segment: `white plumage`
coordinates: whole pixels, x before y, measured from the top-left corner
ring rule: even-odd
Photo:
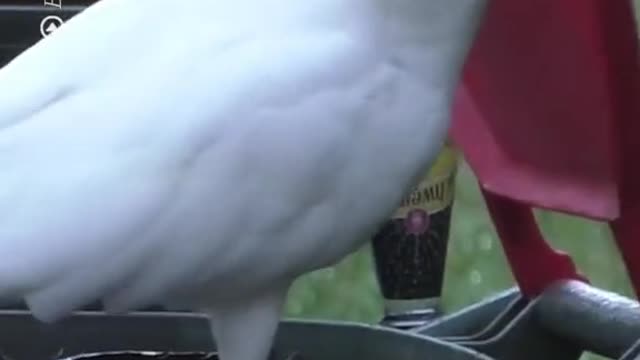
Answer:
[[[487,0],[101,0],[0,70],[0,297],[25,299],[39,320],[54,321],[88,302],[101,299],[110,311],[124,311],[153,303],[181,304],[209,313],[223,360],[263,360],[268,352],[288,287],[298,275],[331,264],[361,246],[433,160],[447,133],[452,92]]]

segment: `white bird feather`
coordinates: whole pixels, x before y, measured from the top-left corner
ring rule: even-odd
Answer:
[[[152,303],[178,303],[209,313],[223,360],[263,360],[269,350],[289,284],[301,274],[334,263],[362,245],[434,159],[447,133],[451,100],[486,0],[182,0],[101,0],[0,70],[0,297],[25,299],[37,318],[51,322],[94,300],[102,300],[110,311],[125,311]]]

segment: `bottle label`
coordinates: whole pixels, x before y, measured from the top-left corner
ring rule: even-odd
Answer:
[[[411,193],[403,199],[401,205],[392,216],[392,219],[400,219],[405,221],[405,227],[407,232],[419,235],[429,230],[431,218],[441,212],[450,208],[453,202],[454,175],[452,169],[451,173],[434,178],[427,175]]]
[[[457,154],[451,146],[445,146],[429,171],[412,192],[403,199],[399,207],[373,238],[372,244],[378,281],[384,296],[387,300],[416,300],[436,298],[440,297],[443,282],[452,206],[454,198],[455,179],[457,164]]]

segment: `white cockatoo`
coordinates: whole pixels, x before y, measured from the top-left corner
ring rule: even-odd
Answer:
[[[24,299],[38,320],[53,322],[91,301],[100,300],[108,311],[121,312],[156,303],[185,306],[209,315],[222,360],[265,360],[269,351],[289,286],[299,275],[334,263],[363,244],[434,160],[447,135],[452,99],[467,55],[488,0],[104,0],[88,8],[0,70],[0,298]]]

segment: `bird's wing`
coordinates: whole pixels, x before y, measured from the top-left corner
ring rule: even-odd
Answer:
[[[185,203],[182,194],[193,190],[193,183],[209,182],[217,193],[233,193],[234,180],[230,170],[243,171],[261,166],[242,156],[242,147],[230,140],[252,128],[271,125],[257,120],[260,113],[301,102],[353,82],[365,75],[376,62],[377,53],[368,40],[353,33],[337,30],[247,33],[214,50],[197,42],[179,41],[147,46],[133,64],[112,57],[113,66],[105,66],[105,72],[80,80],[69,71],[56,78],[62,83],[72,84],[70,92],[61,91],[64,86],[46,90],[41,81],[36,81],[34,91],[29,87],[30,73],[46,65],[47,58],[55,58],[63,48],[73,48],[75,32],[90,31],[79,23],[54,40],[40,45],[0,73],[0,89],[11,86],[11,82],[21,82],[20,90],[8,96],[0,90],[0,117],[12,123],[0,132],[0,296],[25,298],[37,317],[44,320],[53,320],[86,303],[108,295],[134,273],[143,272],[153,251],[177,240],[157,235],[159,223],[176,212],[176,206],[199,208],[197,203]],[[195,179],[189,176],[191,168],[204,153],[216,161],[207,166],[206,178]],[[197,243],[192,245],[224,248],[233,238],[219,237],[205,244]],[[206,208],[224,218],[226,202],[247,200],[240,197],[220,201],[220,205]],[[83,73],[87,73],[96,57],[89,54],[83,62],[76,60]],[[127,41],[116,36],[105,38],[105,47],[115,48],[114,43]],[[175,266],[198,268],[202,264],[186,262]],[[280,153],[259,160],[278,162]],[[188,238],[180,238],[182,248],[190,246]],[[294,119],[298,122],[318,120],[314,117]],[[165,282],[162,286],[169,288],[176,284]],[[2,113],[5,102],[11,106]],[[306,151],[301,142],[298,151]]]
[[[209,41],[210,48],[220,50],[254,29],[224,12],[225,2],[211,2],[215,7],[207,8],[214,14],[202,12],[202,18],[189,22],[187,11],[196,12],[197,3],[186,6],[171,6],[169,1],[141,0],[137,1],[121,0],[100,0],[69,20],[53,33],[25,51],[0,70],[0,129],[28,120],[34,114],[56,101],[83,87],[85,83],[99,81],[117,74],[111,72],[119,68],[113,66],[115,58],[121,62],[154,61],[154,57],[146,53],[154,43],[177,41]],[[215,30],[197,35],[189,35],[183,38],[180,30],[186,26],[197,26],[197,21],[206,22]]]
[[[99,2],[73,18],[47,38],[42,39],[8,64],[0,69],[0,129],[29,119],[35,113],[69,93],[85,79],[94,77],[109,63],[105,54],[113,54],[114,44],[107,39],[123,34],[128,30],[126,25],[136,18],[140,18],[143,8],[140,4],[124,6],[122,0],[108,0]],[[111,19],[117,16],[121,22],[115,22]]]

